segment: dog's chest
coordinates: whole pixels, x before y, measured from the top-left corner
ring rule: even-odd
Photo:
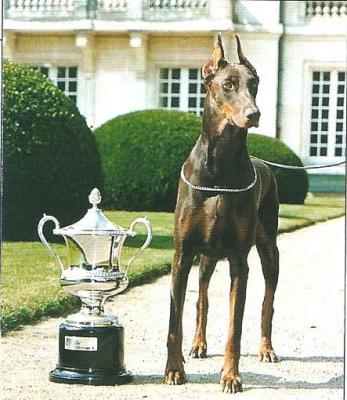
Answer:
[[[225,249],[224,248],[232,246],[233,244],[240,245],[244,244],[249,238],[250,231],[250,226],[252,223],[252,215],[246,203],[242,201],[236,201],[227,195],[219,195],[207,198],[203,204],[203,209],[202,234],[205,245],[209,247]]]

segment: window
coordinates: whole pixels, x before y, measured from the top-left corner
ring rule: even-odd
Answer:
[[[35,66],[31,66],[32,69],[40,71],[42,73],[55,83],[64,93],[67,96],[77,103],[77,86],[78,78],[77,76],[78,72],[78,68],[75,66],[63,66],[53,67]]]
[[[59,89],[60,89],[69,97],[76,103],[77,99],[77,67],[63,67],[61,66],[57,68],[57,85]]]
[[[310,132],[310,140],[309,153],[310,157],[326,157],[328,158],[341,157],[345,155],[346,142],[345,103],[345,87],[346,73],[341,71],[326,71],[313,71],[312,76],[311,105]]]
[[[340,156],[344,156],[346,145],[346,126],[345,107],[345,103],[346,95],[345,97],[346,89],[346,72],[337,72],[337,87],[336,110],[335,135],[335,156],[339,157]]]
[[[159,106],[166,108],[179,108],[180,106],[181,77],[181,70],[176,68],[172,69],[166,68],[162,68],[164,69],[160,69],[160,99]]]
[[[203,82],[200,68],[161,68],[159,74],[159,107],[168,108],[175,108],[201,115],[203,112],[203,105],[206,92]]]

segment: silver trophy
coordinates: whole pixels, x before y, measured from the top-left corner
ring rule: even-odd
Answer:
[[[104,315],[104,304],[107,299],[124,291],[127,287],[129,282],[127,274],[128,269],[138,255],[150,244],[152,237],[151,223],[145,218],[137,218],[131,224],[129,229],[125,229],[109,221],[98,206],[101,201],[101,196],[98,189],[93,189],[89,196],[89,201],[92,205],[83,218],[74,224],[61,228],[56,217],[44,215],[38,226],[38,233],[41,240],[51,254],[55,258],[61,269],[60,283],[64,290],[79,297],[82,303],[81,311],[68,316],[59,329],[59,359],[56,369],[50,373],[50,381],[63,383],[102,384],[110,385],[125,383],[131,381],[131,374],[126,371],[124,363],[124,330],[115,315]],[[144,224],[147,230],[147,238],[142,246],[123,268],[121,264],[121,252],[125,239],[136,235],[134,228],[138,224]],[[68,265],[64,266],[61,259],[48,243],[43,234],[43,226],[48,221],[53,221],[55,225],[54,234],[63,236],[68,250]]]

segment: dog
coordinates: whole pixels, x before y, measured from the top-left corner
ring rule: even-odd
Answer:
[[[261,326],[260,360],[267,362],[278,362],[271,341],[274,296],[279,274],[279,256],[276,240],[278,225],[278,201],[276,180],[269,167],[259,161],[250,159],[247,149],[247,129],[258,126],[260,115],[256,102],[259,79],[256,70],[243,54],[239,38],[235,34],[239,64],[225,61],[222,41],[220,33],[214,45],[211,57],[201,70],[207,92],[205,100],[201,134],[182,169],[175,212],[174,245],[174,257],[171,275],[170,317],[167,343],[168,355],[164,380],[168,384],[182,384],[186,382],[182,349],[182,316],[188,276],[195,256],[201,254],[199,274],[199,291],[196,330],[190,354],[194,357],[203,358],[207,356],[206,332],[209,282],[218,260],[228,259],[231,283],[229,325],[222,372],[220,382],[224,392],[235,393],[243,391],[239,370],[240,346],[248,273],[247,257],[251,248],[255,243],[261,260],[265,284],[265,294],[262,307]]]

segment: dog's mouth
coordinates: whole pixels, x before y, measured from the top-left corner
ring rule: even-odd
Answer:
[[[239,128],[248,129],[252,127],[258,128],[259,126],[259,119],[257,120],[248,120],[248,119],[243,123],[236,123],[233,119],[229,117],[228,120],[228,124],[239,127]]]
[[[259,120],[255,121],[247,121],[245,125],[245,128],[248,129],[252,127],[258,128],[259,126]]]

